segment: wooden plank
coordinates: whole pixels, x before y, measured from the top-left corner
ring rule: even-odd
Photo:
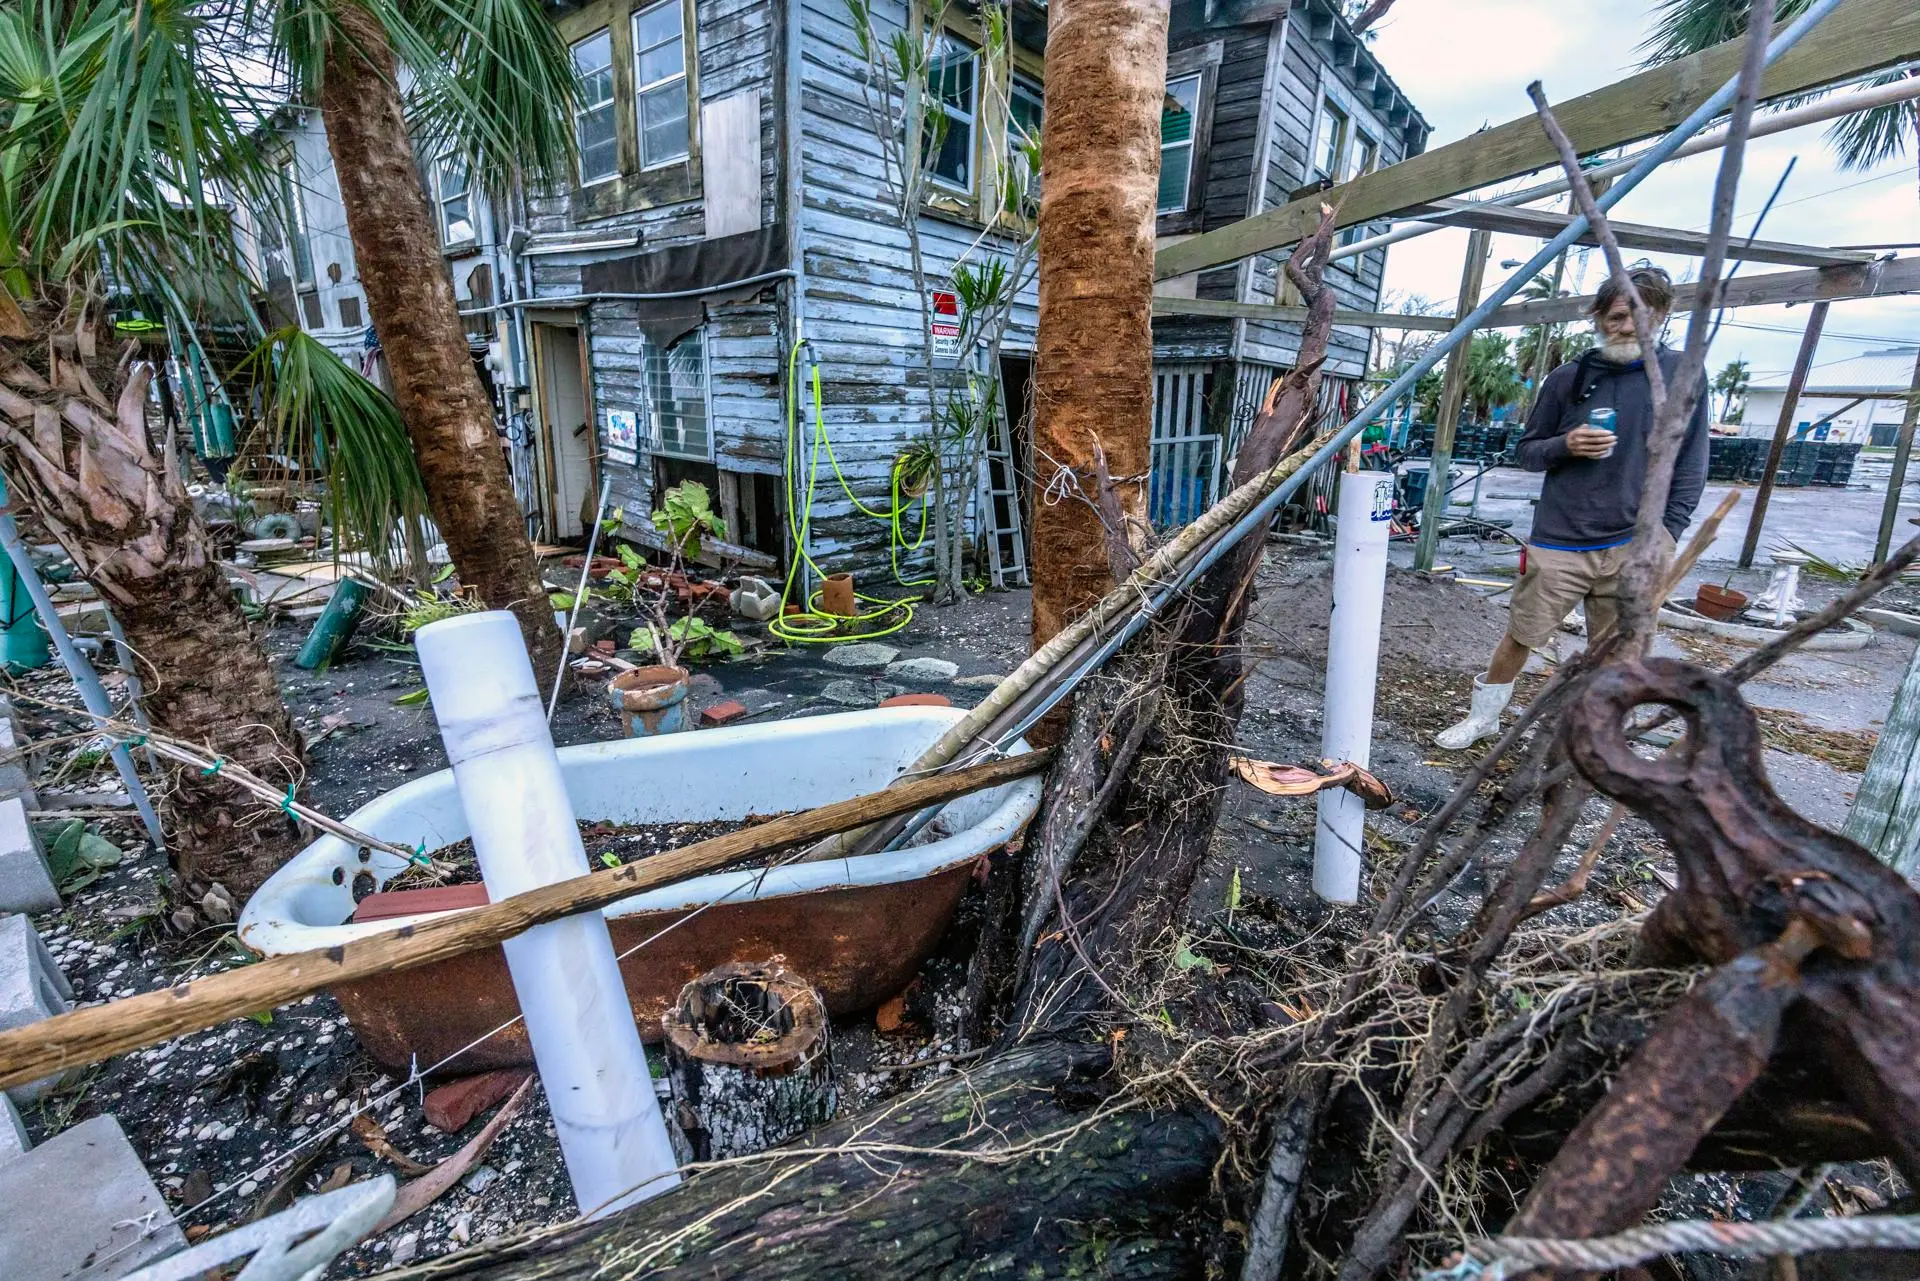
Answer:
[[[1812,306],[1782,404],[1761,479],[1750,514],[1749,523],[1739,561],[1740,568],[1749,568],[1753,563],[1761,531],[1798,403],[1805,386],[1831,304],[1823,299]]]
[[[1846,266],[1737,277],[1727,283],[1723,300],[1729,308],[1878,297],[1920,291],[1920,256]],[[1576,322],[1588,318],[1596,296],[1590,295],[1505,306],[1495,311],[1480,328],[1510,328],[1549,323]],[[1194,315],[1301,323],[1306,309],[1255,303],[1206,302],[1155,297],[1154,315]],[[1349,312],[1336,312],[1336,324],[1445,332],[1454,326],[1451,317]],[[1697,283],[1676,286],[1674,308],[1676,314],[1691,308],[1699,292]],[[1867,392],[1874,397],[1904,398],[1904,393]]]
[[[1547,239],[1557,236],[1574,218],[1571,213],[1459,200],[1444,200],[1414,211],[1417,217],[1446,213],[1448,225]],[[1737,240],[1728,246],[1726,256],[1731,259],[1801,267],[1828,267],[1870,262],[1877,256],[1872,251],[1838,250],[1759,240],[1748,243]],[[1609,221],[1622,248],[1699,256],[1705,254],[1706,233],[1621,222]],[[1599,240],[1590,231],[1574,243],[1597,247]]]
[[[890,788],[785,817],[619,867],[552,884],[475,909],[359,939],[330,949],[273,957],[247,967],[42,1020],[0,1034],[0,1090],[285,1004],[339,984],[418,966],[492,946],[542,923],[606,907],[642,891],[761,854],[807,843],[1037,772],[1051,762],[1045,749],[974,767],[897,783]]]
[[[1557,158],[1534,115],[1530,113],[1333,188],[1169,247],[1156,254],[1155,279],[1177,276],[1292,244],[1316,227],[1322,202],[1336,206],[1339,227],[1361,223],[1553,165]],[[1553,107],[1555,114],[1582,155],[1671,130],[1738,71],[1743,41],[1734,40],[1634,75]],[[1920,55],[1920,6],[1909,0],[1848,0],[1767,71],[1761,98],[1771,99],[1878,69]]]
[[[1448,354],[1428,472],[1428,479],[1414,559],[1415,570],[1431,572],[1439,533],[1446,516],[1451,495],[1447,484],[1456,427],[1463,405],[1468,364],[1472,342],[1462,340]],[[1491,232],[1476,228],[1469,237],[1455,317],[1467,315],[1480,301],[1485,271],[1491,250]]]
[[[1866,769],[1842,834],[1866,847],[1875,857],[1910,879],[1920,872],[1920,650],[1914,651]]]
[[[1920,354],[1917,354],[1910,390],[1905,397],[1906,403],[1895,443],[1895,452],[1876,540],[1875,563],[1884,561],[1888,555],[1902,497],[1917,427],[1920,423]]]

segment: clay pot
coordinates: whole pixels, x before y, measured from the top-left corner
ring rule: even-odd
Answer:
[[[1738,615],[1748,602],[1747,595],[1739,591],[1703,582],[1697,589],[1693,605],[1700,614],[1716,621],[1727,621]]]
[[[822,583],[822,613],[842,617],[854,617],[858,611],[855,596],[853,578],[849,572],[827,576]]]
[[[685,669],[656,665],[623,671],[608,684],[609,700],[616,711],[620,712],[628,737],[643,737],[682,731],[689,728],[684,701],[690,686],[690,675]]]

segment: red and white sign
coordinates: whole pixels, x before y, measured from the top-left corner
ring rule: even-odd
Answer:
[[[960,314],[957,294],[951,291],[937,290],[931,292],[930,337],[934,359],[957,360],[960,356]]]

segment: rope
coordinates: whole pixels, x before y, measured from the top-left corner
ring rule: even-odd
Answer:
[[[882,637],[902,630],[913,620],[912,596],[892,600],[856,593],[857,600],[880,608],[858,612],[850,617],[828,614],[819,608],[824,589],[815,589],[807,598],[803,608],[790,613],[789,606],[803,563],[823,580],[828,576],[807,551],[822,452],[848,501],[861,514],[888,524],[890,535],[890,562],[895,580],[905,588],[934,584],[935,578],[907,579],[900,569],[900,554],[903,548],[910,554],[924,546],[929,529],[931,498],[923,495],[918,534],[908,543],[901,519],[914,500],[902,501],[900,481],[905,459],[895,459],[890,477],[890,505],[885,511],[869,507],[859,499],[838,463],[824,420],[820,373],[816,362],[811,368],[813,438],[803,502],[788,504],[788,523],[795,552],[781,593],[781,613],[768,623],[768,632],[790,643],[831,644]],[[798,362],[803,343],[796,343],[789,354],[785,477],[790,493],[794,487],[794,461],[799,452],[801,424]]]
[[[1496,1237],[1475,1243],[1458,1264],[1424,1273],[1420,1281],[1506,1281],[1537,1269],[1605,1271],[1634,1266],[1665,1255],[1688,1252],[1712,1253],[1742,1257],[1768,1257],[1847,1248],[1920,1248],[1920,1215],[1880,1216],[1754,1222],[1686,1221],[1650,1224],[1611,1236],[1582,1239]]]

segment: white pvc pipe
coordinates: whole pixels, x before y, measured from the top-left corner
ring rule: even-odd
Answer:
[[[1392,476],[1389,472],[1346,472],[1340,478],[1322,742],[1322,757],[1366,767],[1369,763],[1392,497]],[[1350,904],[1358,900],[1364,830],[1364,803],[1353,792],[1337,788],[1318,793],[1312,885],[1316,894],[1332,902]]]
[[[666,1191],[679,1182],[675,1162],[604,916],[594,911],[536,927],[504,943],[504,951],[579,1208],[584,1215],[595,1217]],[[435,622],[416,633],[416,648],[489,897],[496,901],[590,871],[518,623],[507,611],[487,611]]]

